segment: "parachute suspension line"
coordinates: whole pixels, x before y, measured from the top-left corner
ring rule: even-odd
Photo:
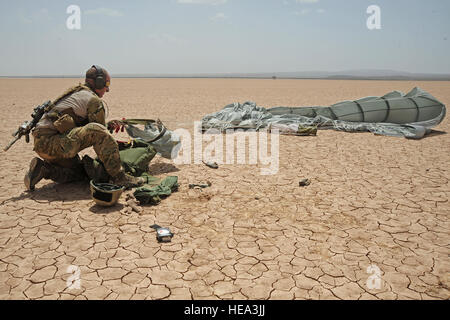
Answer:
[[[414,104],[417,110],[417,112],[415,122],[418,122],[420,114],[420,110],[419,106],[416,102],[412,97],[407,98],[412,101]]]
[[[365,122],[365,119],[364,110],[360,104],[359,102],[355,101],[354,101],[357,105],[361,113],[362,118],[361,122]]]
[[[337,120],[338,118],[334,111],[330,106],[329,109],[329,110],[334,119],[332,120]],[[317,117],[317,113],[315,110],[316,115]]]
[[[382,98],[385,102],[387,107],[386,114],[386,115],[383,121],[381,122],[386,122],[386,121],[388,118],[389,117],[391,108],[390,105],[389,101],[384,97],[381,97],[381,100]]]

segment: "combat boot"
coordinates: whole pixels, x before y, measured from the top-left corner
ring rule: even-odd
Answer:
[[[96,182],[101,183],[105,183],[109,181],[110,177],[103,165],[99,162],[93,159],[87,155],[85,155],[82,160],[82,163],[85,171],[89,178],[90,179],[95,181]]]
[[[32,191],[35,189],[35,185],[41,180],[47,176],[48,172],[48,171],[46,167],[45,166],[45,162],[39,158],[35,157],[31,161],[29,169],[25,176],[24,181],[25,186],[28,191]]]
[[[114,177],[112,178],[112,182],[113,184],[125,187],[126,189],[135,187],[139,187],[147,182],[145,178],[139,177],[134,177],[125,173],[126,172],[122,171]]]

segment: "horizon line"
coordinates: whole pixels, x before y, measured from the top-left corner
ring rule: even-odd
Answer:
[[[298,77],[278,76],[240,76],[236,75],[224,76],[223,75],[213,76],[178,75],[129,75],[123,74],[121,75],[113,75],[112,78],[125,79],[249,79],[294,80],[358,80],[403,81],[450,81],[450,74],[434,75],[420,77],[395,75],[391,76],[361,76],[343,75]],[[85,76],[65,75],[43,75],[21,76],[4,76],[0,75],[0,79],[83,79]]]

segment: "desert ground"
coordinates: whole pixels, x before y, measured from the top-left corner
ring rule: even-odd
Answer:
[[[171,160],[155,157],[149,167],[150,174],[160,177],[175,175],[179,178],[179,190],[156,206],[144,206],[141,213],[121,214],[125,202],[123,194],[117,205],[111,208],[99,207],[91,200],[88,181],[61,185],[43,179],[32,193],[24,192],[23,177],[33,156],[32,145],[22,139],[7,152],[1,152],[0,201],[0,299],[362,299],[450,299],[450,166],[450,121],[447,116],[432,134],[420,140],[323,130],[315,136],[280,136],[279,171],[273,175],[260,175],[261,164],[224,164],[215,170],[200,164],[175,165]],[[226,79],[112,79],[111,92],[104,97],[109,107],[109,119],[134,118],[160,118],[169,129],[186,128],[192,133],[195,121],[234,102],[254,101],[262,107],[328,105],[344,100],[384,94],[393,90],[406,92],[418,85],[448,106],[450,102],[450,82]],[[57,96],[70,86],[77,84],[82,79],[0,79],[1,133],[0,144],[2,148],[10,141],[12,132],[25,120],[29,119],[33,107]],[[171,243],[158,243],[151,225],[156,224],[170,228],[175,234]],[[211,181],[211,188],[189,189],[188,184]],[[300,187],[298,181],[310,178],[311,185]],[[81,152],[93,155],[93,149]]]

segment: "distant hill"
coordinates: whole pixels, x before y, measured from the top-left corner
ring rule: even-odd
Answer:
[[[133,74],[119,74],[114,77],[147,77],[151,78],[155,77],[182,78],[265,78],[269,79],[274,77],[280,79],[331,79],[354,80],[441,80],[450,81],[450,74],[418,73],[413,73],[391,70],[378,70],[363,69],[359,70],[347,70],[335,72],[313,71],[289,72],[274,72],[252,73],[209,73],[187,74],[143,74],[139,75]]]
[[[141,74],[111,74],[115,78],[254,78],[271,79],[275,78],[280,79],[322,79],[345,80],[425,80],[429,80],[450,81],[450,74],[428,73],[412,73],[408,72],[384,69],[358,69],[354,70],[346,70],[334,72],[314,71],[284,72],[239,73],[173,73],[159,74],[155,73]],[[35,76],[0,76],[2,78],[8,77],[11,78],[82,78],[82,75],[37,75]]]

